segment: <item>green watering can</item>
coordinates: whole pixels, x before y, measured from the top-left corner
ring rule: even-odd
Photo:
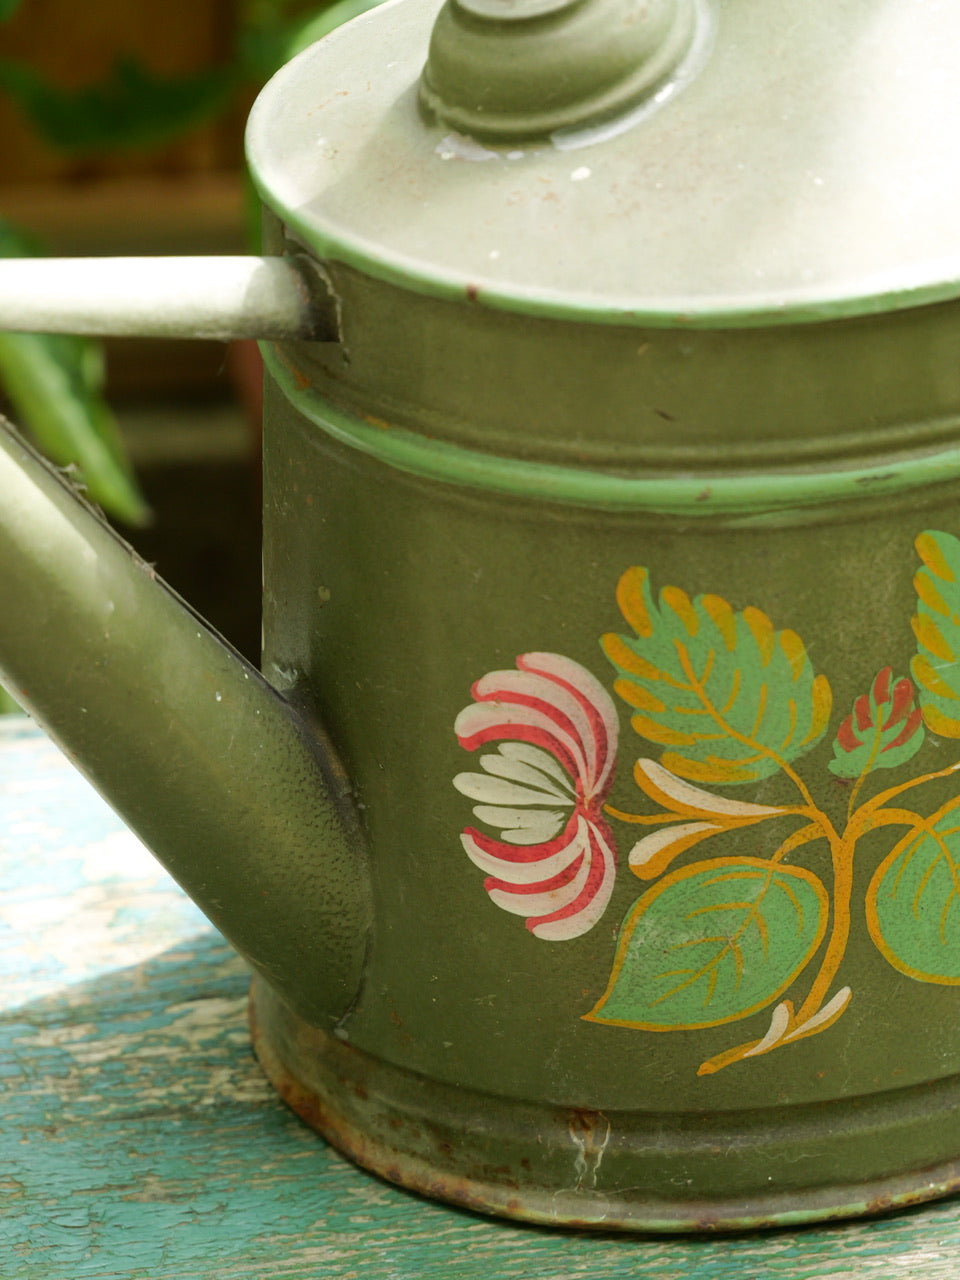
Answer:
[[[398,0],[342,28],[291,62],[264,91],[248,125],[250,167],[265,204],[265,258],[182,263],[2,263],[0,323],[10,328],[261,336],[266,360],[263,677],[242,662],[13,435],[0,463],[0,667],[9,685],[253,965],[253,1039],[265,1071],[290,1105],[356,1161],[403,1185],[476,1209],[544,1223],[660,1231],[750,1227],[868,1213],[960,1187],[960,86],[960,5],[911,0],[666,0],[447,0]]]

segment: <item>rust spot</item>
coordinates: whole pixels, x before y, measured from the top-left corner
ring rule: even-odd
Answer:
[[[386,430],[391,430],[391,424],[387,421],[378,417],[370,415],[364,415],[364,421],[376,427]]]
[[[357,1098],[363,1101],[367,1101],[369,1097],[367,1089],[361,1084],[358,1083],[354,1085],[353,1092]]]
[[[868,1202],[866,1209],[867,1214],[878,1214],[889,1210],[894,1207],[894,1199],[889,1195],[881,1195]]]
[[[477,301],[478,295],[478,285],[471,283],[466,286],[466,294],[468,301],[473,302]]]
[[[403,1025],[402,1020],[396,1010],[392,1010],[390,1014],[391,1021],[395,1026],[400,1027]]]

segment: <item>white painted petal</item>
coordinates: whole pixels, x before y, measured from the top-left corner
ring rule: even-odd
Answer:
[[[570,790],[561,790],[556,781],[539,769],[532,766],[523,761],[498,753],[487,753],[479,757],[480,766],[490,774],[539,788],[543,791],[544,795],[563,802],[573,803],[574,797]]]
[[[472,810],[479,820],[501,831],[504,840],[514,844],[530,845],[546,842],[553,839],[562,829],[569,816],[562,811],[513,809],[495,806],[478,805]]]
[[[790,1012],[789,1007],[786,1002],[780,1002],[773,1011],[770,1027],[760,1042],[742,1056],[747,1057],[754,1056],[766,1052],[780,1041],[789,1024]]]
[[[813,1016],[785,1037],[785,1043],[804,1035],[825,1023],[841,1013],[851,998],[852,990],[848,985],[838,991],[834,997]]]
[[[491,673],[478,681],[475,687],[475,696],[493,699],[504,705],[513,705],[517,711],[528,710],[522,702],[512,703],[513,698],[535,700],[555,710],[553,717],[547,712],[556,732],[562,732],[577,763],[579,775],[584,778],[588,772],[587,752],[593,755],[594,737],[589,720],[581,704],[574,695],[547,677],[531,672],[516,670]]]
[[[741,817],[745,818],[770,816],[783,812],[781,807],[764,806],[717,796],[679,778],[653,759],[642,758],[637,761],[637,767],[657,789],[663,792],[681,806],[699,811],[706,815]]]
[[[607,739],[599,742],[596,727],[588,721],[589,728],[583,737],[590,759],[590,772],[587,780],[591,790],[601,789],[611,774],[615,763],[619,733],[619,719],[616,707],[608,692],[589,670],[573,660],[558,654],[538,652],[523,654],[517,661],[523,669],[541,673],[571,686],[579,696],[587,701],[600,722],[602,735]],[[605,757],[601,767],[600,756],[601,748]]]
[[[484,734],[494,734],[501,738],[510,738],[516,735],[512,732],[519,726],[527,727],[557,741],[564,747],[575,764],[578,772],[582,773],[584,768],[582,747],[575,735],[561,728],[557,720],[536,708],[528,707],[518,703],[486,701],[471,704],[460,712],[455,722],[455,731],[460,741]]]
[[[666,826],[658,829],[635,844],[629,853],[628,861],[631,868],[642,867],[658,854],[671,845],[692,835],[724,830],[720,825],[704,822],[695,822]]]
[[[524,846],[547,843],[553,840],[560,834],[567,819],[567,815],[558,813],[552,814],[544,813],[542,825],[535,829],[504,829],[501,834],[504,842]],[[556,818],[555,822],[548,822],[548,818]]]
[[[591,824],[593,837],[604,863],[603,879],[597,891],[586,905],[574,915],[535,926],[532,931],[535,936],[547,940],[563,941],[581,936],[590,930],[602,916],[609,902],[615,882],[616,857],[613,851],[597,829]]]
[[[487,852],[468,833],[463,833],[460,838],[464,849],[472,863],[487,874],[514,884],[532,884],[549,879],[563,871],[579,854],[581,850],[579,846],[566,845],[549,856],[528,862],[509,861]]]
[[[488,891],[492,901],[508,912],[526,917],[545,915],[558,911],[575,900],[582,891],[590,872],[590,858],[585,857],[579,870],[572,880],[557,888],[546,890],[541,893],[513,894],[506,890],[492,889]],[[582,845],[577,849],[578,853],[583,851]]]
[[[562,764],[546,751],[532,744],[520,742],[504,742],[499,745],[499,750],[503,755],[526,763],[555,779],[573,794],[573,786],[569,777]]]
[[[496,745],[478,758],[483,773],[461,773],[453,780],[459,792],[481,803],[473,806],[476,819],[499,832],[499,838],[463,831],[462,845],[473,863],[489,875],[486,887],[492,901],[506,911],[526,918],[536,936],[559,939],[580,936],[596,923],[609,901],[617,858],[602,821],[589,821],[605,795],[615,765],[619,723],[613,700],[592,674],[571,659],[556,654],[533,653],[517,656],[515,670],[487,672],[473,687],[475,702],[462,710],[455,722],[456,735],[467,750]],[[576,805],[575,819],[569,820],[564,810]]]
[[[469,798],[487,804],[512,806],[528,804],[542,806],[546,803],[555,803],[555,798],[541,791],[486,774],[466,772],[456,775],[453,781],[456,789]]]

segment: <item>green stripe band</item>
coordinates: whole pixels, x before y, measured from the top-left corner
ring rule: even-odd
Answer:
[[[694,517],[767,513],[828,505],[851,499],[874,499],[960,478],[960,446],[929,453],[897,456],[872,465],[831,470],[798,470],[775,473],[732,473],[643,476],[612,473],[499,456],[432,439],[398,427],[381,427],[330,407],[312,390],[301,388],[270,345],[262,344],[266,366],[288,401],[304,416],[332,438],[403,472],[450,484],[529,498],[607,509],[640,509],[655,513]]]

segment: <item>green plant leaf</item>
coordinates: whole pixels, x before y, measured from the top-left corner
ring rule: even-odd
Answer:
[[[918,686],[919,701],[924,721],[932,732],[940,737],[960,738],[960,540],[949,534],[937,531],[925,531],[916,539],[915,546],[924,565],[913,578],[918,600],[917,612],[912,620],[917,642],[917,653],[911,664],[911,671]]]
[[[663,588],[658,605],[653,602],[646,569],[634,567],[621,576],[617,594],[623,616],[636,632],[636,636],[604,635],[603,650],[621,675],[614,688],[637,711],[631,722],[637,734],[666,749],[661,757],[664,768],[691,781],[714,783],[746,783],[765,778],[812,748],[824,733],[830,715],[832,691],[824,675],[815,676],[801,638],[791,630],[776,631],[766,614],[752,607],[736,613],[724,599],[706,594],[693,601],[678,587]]]
[[[699,862],[667,875],[637,901],[624,922],[607,991],[586,1019],[656,1031],[703,1028],[743,1018],[771,1003],[784,992],[809,962],[822,941],[826,927],[829,899],[821,880],[806,869],[747,857]]]
[[[130,525],[141,525],[150,513],[125,459],[114,420],[100,394],[100,350],[96,345],[77,338],[48,335],[0,333],[0,379],[16,411],[45,454],[60,466],[76,466],[91,499]]]
[[[0,0],[0,22],[4,22],[13,16],[20,6],[21,0]]]
[[[876,869],[868,889],[866,901],[867,921],[872,939],[889,963],[901,973],[920,981],[960,986],[960,814],[960,797],[920,830],[910,831]]]
[[[839,727],[833,744],[834,758],[829,765],[830,771],[841,777],[855,779],[877,769],[898,767],[907,761],[919,750],[925,736],[921,711],[915,706],[913,685],[907,677],[893,681],[891,667],[886,667],[877,674],[869,693],[857,698],[850,713]]]
[[[76,466],[91,498],[111,514],[131,525],[143,525],[150,513],[128,462],[115,421],[102,393],[104,379],[102,346],[92,340],[69,336],[14,333],[0,333],[0,381],[18,417],[48,457],[61,466]],[[41,250],[33,237],[0,219],[0,256],[37,255]]]
[[[236,72],[229,68],[215,68],[180,77],[158,77],[131,58],[119,60],[106,80],[77,90],[65,90],[53,85],[27,64],[9,59],[0,59],[0,88],[16,102],[38,133],[58,149],[72,154],[147,147],[161,144],[208,120],[223,108],[236,84]]]

